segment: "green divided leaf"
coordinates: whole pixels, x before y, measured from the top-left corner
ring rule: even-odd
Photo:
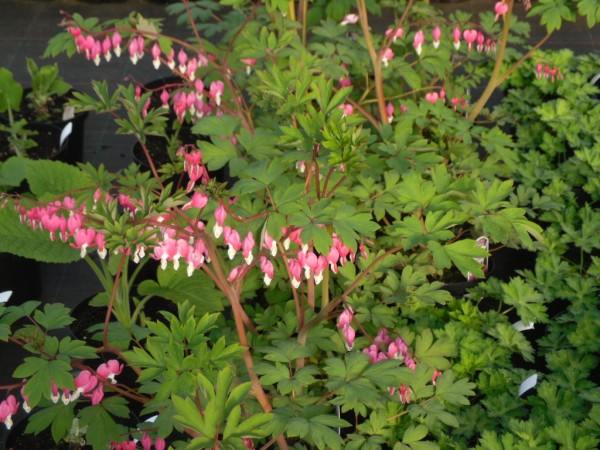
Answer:
[[[448,338],[443,338],[439,339],[434,342],[433,334],[430,329],[425,329],[419,337],[417,337],[415,351],[415,356],[420,364],[424,364],[433,369],[442,371],[450,368],[450,363],[447,358],[454,356],[456,352],[456,350],[454,342]]]
[[[456,381],[454,373],[452,369],[444,371],[442,375],[438,377],[436,381],[435,396],[439,399],[450,404],[457,405],[469,405],[469,400],[466,398],[475,394],[473,390],[476,386],[475,384],[470,382],[465,378]]]
[[[14,370],[13,377],[20,379],[28,378],[25,388],[25,394],[29,396],[29,404],[33,407],[37,405],[42,398],[50,398],[51,390],[51,381],[53,381],[61,388],[74,389],[73,377],[70,364],[62,360],[48,360],[36,357],[26,357],[21,365]]]
[[[26,176],[32,193],[41,199],[53,199],[54,197],[64,195],[74,191],[92,187],[92,182],[86,173],[77,167],[59,161],[43,160],[28,160],[25,169]]]
[[[522,278],[517,277],[510,280],[510,282],[502,284],[503,301],[507,304],[515,307],[518,314],[524,323],[535,322],[547,322],[548,318],[546,311],[545,300],[542,294],[536,291],[531,285],[526,283]]]
[[[600,1],[596,0],[580,0],[577,4],[579,14],[586,16],[587,20],[588,27],[592,28],[596,23],[600,22]]]
[[[76,261],[80,259],[79,251],[60,241],[51,241],[47,232],[32,229],[25,225],[20,223],[18,216],[13,210],[7,206],[0,209],[0,252],[6,252],[43,262],[54,263],[68,263]]]
[[[87,432],[85,438],[87,442],[93,446],[94,450],[107,448],[110,442],[122,442],[123,433],[127,431],[123,426],[117,424],[106,410],[102,406],[102,401],[99,406],[92,406],[85,408],[78,413],[80,420],[79,427],[87,427]]]
[[[193,126],[192,131],[195,134],[203,136],[229,137],[233,135],[239,127],[241,122],[239,118],[226,114],[219,116],[216,115],[206,116],[198,120]]]
[[[61,304],[56,303],[52,304],[45,304],[43,310],[36,310],[34,313],[34,320],[47,330],[61,329],[72,323],[74,320],[70,315],[71,309]]]
[[[487,251],[477,246],[474,240],[470,239],[464,239],[448,244],[442,245],[435,241],[428,242],[428,248],[432,251],[433,257],[437,267],[441,269],[449,269],[453,263],[459,269],[462,274],[466,276],[469,272],[473,273],[475,277],[484,278],[483,268],[481,263],[477,262],[474,258],[484,258],[490,255]]]

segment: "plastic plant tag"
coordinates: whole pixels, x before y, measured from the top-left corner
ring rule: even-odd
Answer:
[[[73,106],[65,106],[63,110],[62,119],[62,121],[68,121],[72,120],[75,116],[75,110]]]
[[[154,423],[156,420],[158,416],[157,415],[153,415],[155,416],[149,417],[149,418],[145,420],[145,422],[150,423]]]
[[[489,252],[489,240],[486,236],[482,236],[476,239],[476,246],[482,248]],[[488,257],[484,258],[474,258],[475,261],[483,265],[483,272],[485,273],[488,268]],[[473,281],[476,279],[475,275],[468,271],[467,276],[467,281]]]
[[[513,328],[518,331],[522,332],[523,331],[534,329],[534,322],[530,322],[527,324],[523,323],[523,321],[518,321],[513,324]]]
[[[538,378],[537,374],[534,374],[522,382],[519,388],[518,395],[520,397],[527,391],[533,388],[537,383],[537,378]]]
[[[72,132],[73,128],[73,124],[72,122],[68,122],[61,132],[60,139],[60,146],[62,146],[65,141],[69,136]]]
[[[13,292],[11,291],[5,291],[0,293],[0,304],[3,304],[7,302],[10,298]]]

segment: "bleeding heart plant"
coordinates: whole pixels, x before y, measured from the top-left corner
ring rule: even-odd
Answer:
[[[511,182],[517,157],[512,138],[498,127],[482,125],[489,116],[486,105],[493,92],[548,39],[519,50],[509,44],[526,36],[526,27],[513,14],[513,0],[482,13],[478,23],[460,10],[445,14],[422,2],[388,2],[228,1],[184,2],[168,7],[191,29],[189,41],[162,32],[161,22],[136,14],[103,23],[77,14],[63,13],[63,31],[49,42],[47,56],[63,53],[99,67],[93,94],[75,93],[75,109],[113,114],[122,134],[134,135],[143,147],[150,173],[132,165],[115,174],[89,164],[74,167],[52,162],[28,161],[24,167],[31,192],[25,196],[5,196],[0,215],[1,250],[56,263],[86,259],[104,284],[106,317],[96,341],[100,350],[116,353],[123,362],[92,368],[81,367],[73,349],[89,349],[78,341],[46,340],[36,356],[43,361],[16,372],[30,379],[24,385],[39,428],[61,418],[62,406],[50,405],[51,391],[31,381],[49,373],[58,389],[84,389],[88,396],[102,386],[103,398],[80,396],[76,402],[93,402],[79,418],[95,448],[107,448],[92,414],[99,414],[114,430],[125,405],[143,404],[142,415],[156,416],[151,424],[139,425],[156,447],[179,431],[172,448],[378,448],[436,448],[475,442],[488,428],[470,432],[461,427],[470,412],[469,397],[489,386],[484,368],[512,376],[511,354],[530,353],[510,328],[505,315],[480,312],[465,299],[453,299],[442,281],[452,268],[470,279],[483,278],[488,259],[500,246],[535,248],[542,228],[530,220]],[[137,63],[169,70],[179,80],[155,91],[139,85],[118,86],[112,93],[102,78],[103,67],[122,54]],[[182,142],[168,164],[158,167],[147,146],[149,136],[167,136],[185,126],[199,137],[195,142]],[[42,323],[53,310],[41,312],[32,306],[2,313],[8,327],[15,316],[31,318],[43,337],[51,327]],[[177,313],[164,311],[159,318],[146,317],[144,306],[154,295],[177,303]],[[529,11],[552,31],[562,22],[541,2]],[[118,381],[122,363],[137,373],[139,386],[122,387]],[[473,341],[488,346],[471,365],[462,352]],[[153,260],[158,268],[155,278],[136,283],[142,266]],[[384,11],[389,20],[380,30],[369,22]],[[67,433],[70,424],[52,428],[57,440]],[[226,167],[229,178],[216,177],[213,171]],[[4,336],[25,345],[9,328]]]

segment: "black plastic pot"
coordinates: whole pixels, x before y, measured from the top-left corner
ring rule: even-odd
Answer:
[[[67,147],[60,160],[67,163],[74,164],[83,160],[85,122],[88,116],[88,112],[74,113],[68,108],[64,106],[73,93],[69,91],[65,96],[61,97],[57,103],[61,105],[62,117],[58,118],[53,118],[47,121],[41,122],[29,119],[29,123],[34,129],[41,125],[49,125],[55,127],[60,130],[59,140],[68,137]],[[30,91],[31,93],[31,88],[24,89],[24,99]]]
[[[37,132],[39,136],[34,136],[32,139],[37,142],[41,139],[45,141],[51,142],[57,149],[61,147],[60,156],[37,156],[35,148],[31,150],[32,157],[36,159],[55,159],[72,164],[83,161],[83,157],[85,126],[85,121],[88,116],[88,112],[78,113],[69,113],[68,109],[63,107],[69,97],[68,93],[57,102],[60,106],[62,113],[62,117],[55,113],[55,117],[50,118],[48,121],[39,121],[32,116],[32,111],[25,106],[21,107],[20,117],[24,117],[28,122],[26,128]],[[7,115],[1,115],[0,121],[5,124],[9,123]],[[27,93],[31,91],[31,87],[24,90],[24,104]]]
[[[14,291],[8,304],[17,305],[29,300],[34,300],[38,298],[42,289],[40,270],[40,264],[36,261],[7,253],[0,253],[0,292],[9,291]]]
[[[90,331],[89,328],[95,325],[104,323],[107,307],[97,307],[90,304],[95,295],[85,299],[72,310],[72,316],[76,319],[70,326],[70,332],[74,338],[88,342],[92,342],[92,336],[99,331]],[[175,303],[169,300],[157,297],[153,297],[145,304],[144,313],[152,320],[159,320],[164,318],[158,311],[165,310],[177,314],[177,307]]]

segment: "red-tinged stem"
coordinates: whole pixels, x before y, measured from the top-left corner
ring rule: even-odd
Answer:
[[[194,35],[204,54],[206,54],[206,50],[201,37],[194,21],[194,20],[193,16],[189,7],[189,0],[183,0],[188,17],[190,25],[194,33]]]
[[[346,101],[349,103],[356,109],[376,128],[380,126],[380,122],[371,114],[358,102],[348,97]]]
[[[15,389],[19,389],[27,382],[22,382],[18,383],[9,385],[0,385],[0,390],[5,390],[9,391]]]
[[[477,118],[487,102],[499,84],[500,72],[502,68],[506,48],[510,29],[510,25],[514,3],[514,0],[508,0],[508,9],[503,18],[503,27],[500,41],[497,49],[495,63],[488,83],[482,94],[471,110],[468,116],[469,120],[473,121]]]
[[[345,175],[339,179],[337,183],[333,186],[329,192],[327,192],[327,196],[331,196],[342,184],[346,179],[346,177]]]
[[[505,71],[499,79],[498,84],[500,84],[503,82],[528,59],[529,59],[534,52],[544,45],[549,38],[553,35],[553,32],[550,32],[539,41],[526,53],[508,69]]]
[[[148,148],[145,143],[140,141],[143,150],[150,168],[153,175],[157,181],[161,189],[161,190],[165,188],[155,166],[149,151]]]
[[[372,63],[376,94],[380,118],[377,128],[380,128],[382,123],[388,123],[388,118],[383,87],[382,62],[380,57],[375,50],[370,29],[369,28],[368,17],[365,0],[357,0],[357,7],[359,15],[359,19],[370,58]]]
[[[245,365],[252,385],[252,390],[253,394],[265,412],[269,412],[273,409],[269,399],[262,387],[259,379],[253,367],[253,362],[249,344],[246,335],[241,312],[243,309],[238,297],[232,292],[229,298],[234,316],[235,325],[240,343],[244,348],[243,356]],[[288,449],[284,436],[279,436],[278,439],[281,448]]]
[[[228,204],[221,199],[219,199],[219,203],[223,206],[226,211],[228,215],[236,221],[242,223],[247,223],[255,220],[267,216],[271,213],[267,211],[262,213],[257,214],[247,218],[243,218],[235,214],[231,209]]]

